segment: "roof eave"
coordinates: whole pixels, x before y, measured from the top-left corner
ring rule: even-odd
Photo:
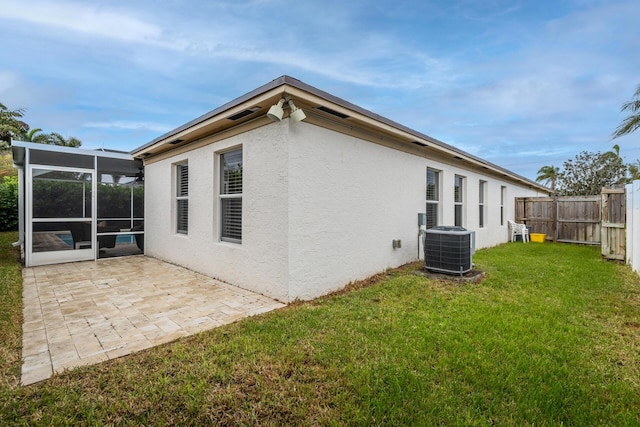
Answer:
[[[350,117],[360,116],[360,118],[379,128],[396,133],[409,144],[415,141],[422,142],[431,148],[465,162],[493,172],[495,174],[510,178],[540,192],[551,193],[548,188],[499,166],[424,134],[330,94],[289,76],[284,75],[264,85],[249,92],[158,137],[146,144],[131,151],[130,154],[135,157],[143,157],[153,149],[163,145],[200,126],[227,117],[244,104],[269,97],[273,97],[288,92],[294,92],[298,96],[305,96],[309,98],[319,98],[341,109],[348,110]]]

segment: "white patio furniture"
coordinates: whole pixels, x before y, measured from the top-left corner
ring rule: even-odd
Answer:
[[[521,237],[523,242],[526,243],[529,241],[529,231],[525,224],[520,224],[510,220],[508,220],[508,224],[510,232],[510,241],[512,242],[516,241],[516,238],[519,234]]]

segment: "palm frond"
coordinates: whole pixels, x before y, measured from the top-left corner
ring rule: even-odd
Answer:
[[[615,132],[613,134],[613,138],[617,138],[627,134],[631,133],[640,128],[640,114],[636,114],[628,117],[623,120],[621,124],[617,127]]]
[[[636,98],[623,104],[621,108],[621,112],[628,112],[632,114],[625,118],[616,129],[611,138],[614,139],[633,132],[639,128],[640,128],[640,85],[638,85],[633,97]]]

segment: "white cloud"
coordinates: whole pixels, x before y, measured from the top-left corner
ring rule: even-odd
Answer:
[[[244,63],[266,64],[291,74],[291,70],[300,70],[338,81],[379,88],[414,89],[431,85],[442,85],[451,80],[454,69],[446,58],[439,58],[405,44],[395,36],[375,28],[367,29],[356,28],[352,22],[362,6],[334,8],[329,19],[316,19],[319,13],[325,15],[330,12],[322,5],[296,5],[292,10],[277,3],[252,2],[248,10],[247,5],[201,4],[187,4],[178,9],[171,10],[172,5],[160,8],[152,14],[133,3],[117,6],[112,4],[35,0],[26,8],[23,1],[5,0],[0,11],[0,19],[12,20],[33,25],[33,33],[45,33],[42,37],[63,39],[63,44],[58,48],[82,42],[82,35],[124,43],[124,48],[100,44],[104,55],[118,55],[125,61],[143,67],[177,75],[181,68],[175,65],[190,61],[217,67],[223,59],[229,67]],[[274,25],[255,22],[263,19],[261,12],[275,9],[284,25],[278,25],[278,19],[273,19]],[[211,16],[216,17],[214,26]]]
[[[582,148],[610,148],[609,135],[621,118],[618,107],[631,96],[637,82],[640,56],[633,54],[640,34],[638,1],[590,2],[531,4],[506,0],[439,2],[398,1],[392,11],[383,5],[364,1],[289,2],[284,0],[252,0],[241,2],[164,1],[102,2],[32,0],[27,7],[24,1],[3,0],[0,9],[0,35],[4,27],[8,57],[15,58],[0,67],[0,100],[6,104],[12,99],[35,106],[40,98],[41,123],[51,117],[56,102],[62,118],[81,111],[71,125],[88,132],[87,141],[113,133],[120,142],[128,130],[136,142],[145,131],[163,133],[170,129],[161,122],[165,119],[177,125],[285,73],[497,163],[511,159],[570,157]],[[54,101],[52,88],[59,88]],[[134,120],[108,120],[122,117]]]
[[[117,121],[93,122],[88,122],[83,124],[82,126],[88,128],[93,128],[117,130],[144,130],[162,133],[167,132],[172,129],[170,126],[160,123],[143,122],[129,121]]]
[[[0,12],[0,18],[20,21],[35,25],[42,25],[55,27],[65,30],[124,41],[146,42],[156,40],[161,36],[161,29],[155,25],[143,21],[124,13],[105,9],[98,5],[91,5],[84,3],[73,3],[61,1],[52,2],[48,1],[30,1],[27,7],[24,1],[4,0]]]

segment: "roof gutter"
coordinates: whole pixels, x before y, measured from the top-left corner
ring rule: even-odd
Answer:
[[[309,85],[291,77],[284,75],[191,121],[169,132],[130,152],[132,156],[139,157],[149,153],[151,149],[160,144],[179,138],[186,133],[213,120],[224,113],[225,118],[234,109],[241,110],[237,107],[249,101],[255,102],[278,94],[287,94],[320,104],[327,101],[333,106],[337,106],[336,110],[362,122],[378,128],[395,135],[400,140],[410,144],[423,145],[449,156],[453,159],[463,161],[512,179],[541,192],[550,193],[549,189],[520,175],[424,134],[419,132]]]

